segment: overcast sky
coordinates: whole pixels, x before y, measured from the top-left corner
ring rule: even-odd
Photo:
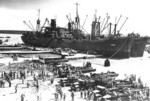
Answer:
[[[149,25],[150,23],[150,14],[149,12],[150,8],[150,4],[149,0],[0,0],[0,29],[29,30],[29,28],[23,23],[24,19],[28,24],[29,20],[31,21],[34,26],[36,21],[38,17],[38,10],[39,8],[41,12],[40,16],[41,22],[42,24],[47,16],[48,19],[56,18],[57,20],[57,26],[65,27],[67,23],[66,15],[71,14],[72,20],[74,20],[76,7],[75,4],[77,1],[80,5],[79,6],[79,13],[81,22],[81,26],[82,25],[87,14],[89,16],[88,17],[84,26],[84,27],[90,34],[92,20],[94,16],[95,11],[97,8],[97,16],[101,16],[101,22],[106,16],[107,12],[110,16],[110,21],[115,24],[115,17],[119,18],[120,14],[122,17],[118,25],[118,30],[128,16],[128,19],[121,31],[122,33],[127,34],[127,32],[134,32],[132,31],[139,33],[143,35],[150,35]]]

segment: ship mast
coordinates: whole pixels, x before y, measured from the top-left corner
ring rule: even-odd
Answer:
[[[36,28],[39,33],[40,29],[40,8],[38,11],[38,16]]]
[[[75,19],[77,31],[79,29],[80,21],[79,15],[78,12],[78,5],[80,4],[76,3],[76,18]]]

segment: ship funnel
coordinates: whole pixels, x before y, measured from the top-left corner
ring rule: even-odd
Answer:
[[[95,36],[95,28],[96,22],[94,20],[92,23],[91,35],[92,37]]]
[[[56,20],[55,19],[51,19],[51,28],[54,29],[56,28]]]
[[[115,24],[114,27],[114,35],[116,35],[116,30],[117,24]]]
[[[69,21],[68,26],[68,30],[71,31],[72,27],[71,23]]]

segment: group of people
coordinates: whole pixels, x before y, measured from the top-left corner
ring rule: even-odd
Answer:
[[[128,100],[131,101],[133,99],[144,99],[141,101],[145,101],[146,98],[149,101],[149,94],[150,92],[149,87],[145,86],[140,77],[137,80],[135,74],[131,74],[131,75],[124,77],[126,78],[121,80],[117,80],[114,78],[118,76],[119,75],[114,72],[107,71],[109,72],[105,73],[101,72],[103,73],[96,74],[94,73],[89,76],[82,73],[83,74],[77,75],[76,72],[72,78],[71,74],[70,77],[67,78],[67,82],[72,83],[71,86],[71,90],[76,92],[76,90],[79,85],[79,89],[81,93],[81,98],[95,99],[99,99],[100,98],[96,97],[94,93],[93,94],[94,89],[97,89],[96,87],[99,85],[105,84],[102,86],[106,87],[107,91],[106,89],[107,92],[103,93],[105,95],[107,93],[111,93],[112,91],[108,89],[112,88],[116,94],[116,95],[114,94],[117,99],[118,96],[118,101],[124,101],[126,100],[121,100],[121,97],[119,97],[120,92],[117,91],[123,90],[122,91],[124,96],[125,96],[130,99]],[[129,91],[126,89],[124,88],[130,88],[130,91]],[[92,90],[91,91],[91,87],[94,87],[96,88],[92,88]],[[76,86],[75,82],[78,82]],[[101,94],[102,94],[102,92],[98,92]],[[99,100],[101,101],[103,99]],[[62,80],[61,83],[62,85]],[[93,100],[96,101],[98,100]],[[70,79],[71,77],[71,81]],[[90,91],[90,95],[89,93]]]
[[[39,80],[41,80],[44,82],[46,79],[49,80],[51,85],[54,84],[55,78],[55,77],[54,73],[55,69],[53,66],[45,65],[39,63],[25,62],[26,63],[22,63],[24,67],[23,69],[17,70],[11,70],[8,72],[7,73],[3,71],[1,74],[0,87],[5,87],[4,84],[5,86],[4,80],[8,82],[9,83],[9,87],[11,87],[11,80],[18,79],[22,80],[22,84],[24,84],[24,80],[25,80],[29,77],[27,76],[32,76],[33,78],[32,84],[33,82],[36,89],[37,94],[38,93],[40,88]],[[79,88],[80,96],[80,97],[85,99],[87,100],[91,100],[96,101],[97,99],[96,95],[93,91],[97,88],[92,88],[91,89],[92,85],[96,86],[98,85],[100,81],[109,83],[110,82],[109,75],[111,75],[111,72],[105,73],[96,74],[92,74],[89,76],[85,75],[82,73],[74,73],[74,74],[70,72],[71,69],[75,69],[75,67],[68,65],[67,65],[62,69],[67,70],[71,73],[68,77],[67,79],[74,79],[74,77],[76,77],[75,79],[79,79],[83,80],[82,83],[83,83],[81,88],[81,84],[79,81],[80,90]],[[144,99],[145,97],[149,98],[149,93],[150,91],[148,87],[144,87],[142,80],[139,78],[138,77],[138,82],[136,83],[140,85],[141,86],[138,86],[140,90],[136,92],[135,91],[131,89],[127,92],[131,95],[131,100],[133,96],[133,95],[137,97],[135,98],[142,98],[138,96],[140,96],[144,94],[146,96],[142,97]],[[67,96],[66,92],[63,91],[62,87],[65,87],[64,81],[60,80],[60,84],[58,84],[54,87],[56,87],[55,97],[54,95],[55,101],[59,101],[59,99],[65,101]],[[126,79],[123,81],[128,81],[132,84],[130,85],[136,84],[135,81],[137,81],[136,79],[136,75],[129,75],[131,76],[126,76]],[[74,101],[75,93],[79,91],[75,90],[71,90],[70,95],[72,101]],[[30,83],[32,82],[26,82],[27,88],[30,88]],[[24,101],[25,95],[23,95],[25,94],[21,95],[21,101]],[[91,66],[91,63],[87,63],[83,65],[89,67]],[[95,82],[89,82],[85,83],[85,81],[89,81],[92,80]],[[50,77],[49,72],[52,72],[53,76],[51,76]],[[17,94],[17,86],[19,85],[16,85],[15,90]],[[115,84],[114,81],[112,86],[112,82],[111,85],[110,83],[111,87]],[[21,66],[20,63],[19,66]],[[102,101],[102,100],[103,99],[99,100]],[[88,86],[87,88],[85,87]],[[119,100],[121,101],[120,98]],[[96,81],[97,79],[97,83]],[[50,70],[52,71],[49,71]],[[115,73],[114,74],[115,76]]]
[[[18,82],[18,83],[16,82],[14,93],[17,93],[18,91],[18,86],[21,84],[26,85],[27,88],[30,88],[31,86],[30,87],[31,83],[33,88],[34,86],[36,89],[37,94],[38,92],[40,87],[39,80],[43,80],[44,83],[45,79],[47,79],[50,83],[51,84],[55,83],[54,82],[54,78],[51,73],[47,70],[46,70],[45,65],[43,65],[39,63],[35,63],[24,61],[26,62],[21,63],[9,64],[10,71],[8,68],[7,71],[3,70],[5,71],[0,71],[0,88],[5,87],[6,87],[6,81],[9,85],[10,88],[12,84],[12,80],[16,80],[17,79],[22,81],[22,83]],[[25,101],[23,100],[25,96],[25,95],[23,94],[24,96],[21,96],[21,101]],[[33,77],[33,80],[28,80],[28,77]],[[41,68],[45,68],[45,69],[41,69]]]

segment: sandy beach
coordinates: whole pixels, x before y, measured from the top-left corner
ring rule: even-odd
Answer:
[[[24,94],[24,101],[53,101],[55,100],[55,96],[54,95],[56,91],[55,85],[59,83],[57,82],[61,79],[57,78],[55,79],[53,84],[50,84],[50,82],[49,78],[46,78],[45,81],[39,80],[39,90],[37,93],[35,85],[34,87],[33,85],[34,81],[33,80],[33,75],[32,77],[29,73],[23,83],[22,85],[22,79],[15,79],[10,82],[12,82],[12,86],[10,87],[8,87],[8,83],[5,84],[5,88],[0,88],[0,99],[3,101],[21,101],[21,95]],[[70,61],[66,63],[76,66],[83,66],[83,63],[86,62],[90,61],[92,63],[92,67],[95,68],[96,68],[96,73],[106,72],[109,71],[113,71],[117,73],[119,73],[119,75],[118,79],[122,79],[125,78],[125,74],[129,75],[132,74],[136,74],[138,79],[139,76],[145,85],[150,86],[150,82],[148,79],[149,75],[150,77],[149,68],[150,63],[149,61],[149,57],[150,55],[146,52],[145,52],[143,57],[138,58],[122,59],[123,60],[110,59],[110,67],[104,67],[104,63],[105,59],[100,58],[88,59],[70,60]],[[10,64],[10,63],[14,63],[21,62],[30,58],[18,58],[18,61],[13,61],[13,59],[8,57],[4,58],[2,58],[0,59],[0,63],[4,63],[6,66]],[[63,92],[66,93],[66,101],[71,101],[71,93],[67,90],[69,90],[69,87],[63,87]],[[80,92],[76,92],[75,95],[75,101],[87,101],[87,99],[81,98],[80,97]],[[18,89],[16,94],[15,92],[15,87],[18,83]],[[31,87],[27,88],[27,82],[29,82]],[[63,99],[62,99],[58,101],[63,101]]]

